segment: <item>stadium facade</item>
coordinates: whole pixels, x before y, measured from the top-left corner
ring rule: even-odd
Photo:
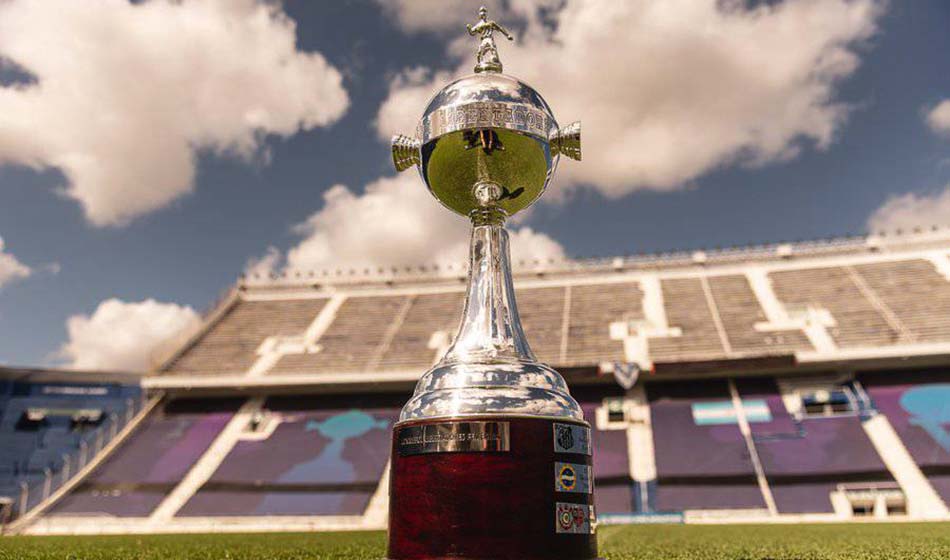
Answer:
[[[769,522],[950,519],[950,229],[902,234],[568,263],[524,263],[516,277],[519,309],[529,341],[541,360],[561,370],[594,429],[596,507],[601,522]],[[107,375],[6,371],[0,384],[0,437],[6,452],[0,472],[0,495],[7,495],[11,531],[36,534],[343,529],[383,528],[386,524],[389,432],[415,381],[451,343],[464,295],[464,270],[396,270],[312,272],[241,280],[153,374],[124,384]]]

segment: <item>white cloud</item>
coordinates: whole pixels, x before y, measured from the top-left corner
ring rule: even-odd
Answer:
[[[280,252],[276,247],[270,246],[262,257],[256,257],[249,259],[245,267],[245,275],[253,277],[267,277],[273,273],[281,262],[282,256]]]
[[[378,111],[376,122],[376,127],[381,139],[388,141],[396,133],[412,135],[415,131],[415,127],[427,104],[438,88],[437,84],[447,84],[451,79],[451,74],[447,72],[433,72],[429,69],[421,67],[414,67],[397,74],[390,80],[388,97]]]
[[[945,134],[950,134],[950,99],[945,99],[928,111],[925,119],[930,128],[936,133]]]
[[[11,60],[37,78],[34,83],[0,87],[0,163],[60,169],[68,181],[63,194],[80,202],[88,219],[97,226],[118,225],[164,206],[194,189],[195,161],[199,150],[251,159],[258,155],[264,135],[286,136],[333,123],[345,112],[349,101],[339,73],[320,54],[297,51],[295,43],[295,24],[276,3],[251,0],[154,0],[134,5],[124,0],[47,0],[42,2],[16,0],[0,3],[0,58]]]
[[[941,191],[928,194],[907,193],[891,197],[869,217],[867,224],[868,232],[886,232],[900,229],[906,231],[916,228],[928,228],[932,226],[950,226],[950,184]]]
[[[26,278],[32,273],[32,269],[21,262],[12,254],[5,251],[5,244],[3,238],[0,236],[0,288],[9,283],[18,279]]]
[[[485,6],[488,10],[489,18],[508,24],[515,22],[537,24],[545,11],[553,10],[562,4],[562,0],[483,0],[477,3],[470,0],[377,0],[388,16],[392,17],[399,28],[408,33],[429,32],[445,33],[464,32],[466,24],[474,24],[478,18],[478,7]]]
[[[566,256],[563,247],[555,240],[546,234],[534,231],[531,227],[525,226],[520,228],[511,230],[510,239],[510,246],[512,265],[516,269],[523,264],[530,266],[534,262],[558,261],[565,260]],[[465,249],[466,253],[468,249],[467,243]],[[462,258],[468,258],[464,256],[464,252]]]
[[[455,270],[466,261],[471,227],[467,220],[440,206],[426,189],[416,173],[407,172],[397,176],[381,178],[369,184],[361,196],[342,185],[333,186],[324,195],[324,207],[294,229],[304,238],[286,253],[286,269],[298,271],[348,269],[369,269],[436,264],[444,268],[452,264]],[[563,248],[552,238],[524,226],[511,232],[512,261],[561,260],[565,257]],[[251,262],[246,272],[250,275],[265,275],[275,270],[278,263],[272,250],[261,259]]]
[[[139,302],[126,302],[113,298],[101,302],[91,316],[75,315],[69,318],[66,323],[69,338],[57,354],[69,361],[69,366],[77,369],[139,372],[149,370],[157,356],[156,352],[173,337],[188,329],[196,328],[200,323],[200,317],[192,308],[170,303],[162,303],[149,299]]]
[[[807,0],[749,7],[743,2],[714,0],[668,0],[663,2],[600,0],[566,0],[562,9],[531,15],[529,0],[514,4],[526,14],[526,31],[514,42],[498,46],[507,71],[537,88],[551,104],[562,124],[579,119],[584,125],[584,163],[561,166],[558,172],[560,185],[592,185],[608,196],[619,196],[643,188],[670,191],[718,167],[737,162],[754,165],[794,157],[803,145],[829,146],[849,109],[835,99],[835,84],[853,73],[860,61],[855,48],[873,34],[882,3],[874,0]],[[391,95],[379,110],[379,137],[388,138],[393,132],[412,133],[422,108],[417,101],[445,84],[439,75],[425,84],[402,75],[393,84]],[[448,49],[454,55],[465,55],[454,75],[471,72],[473,40],[461,36]],[[414,11],[438,10],[439,1],[412,2]],[[423,72],[417,69],[408,77],[417,77]]]
[[[409,33],[424,31],[433,32],[445,32],[454,28],[464,30],[465,23],[473,23],[476,18],[472,16],[477,12],[478,5],[468,0],[446,0],[430,1],[408,0],[377,0],[388,16],[395,18],[398,27]],[[502,12],[501,0],[484,0],[481,4],[487,7],[493,17]]]

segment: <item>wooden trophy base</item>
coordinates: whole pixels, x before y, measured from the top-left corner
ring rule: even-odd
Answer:
[[[574,420],[490,415],[441,420],[406,421],[394,427],[391,468],[388,558],[392,560],[479,559],[591,560],[597,555],[593,501],[593,480],[589,424]]]

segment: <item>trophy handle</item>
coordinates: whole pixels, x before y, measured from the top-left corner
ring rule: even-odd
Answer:
[[[582,157],[581,146],[581,122],[574,122],[561,128],[554,133],[550,140],[552,151],[552,155],[561,154],[574,160],[581,161]]]
[[[416,138],[404,135],[398,134],[392,137],[391,143],[393,162],[397,172],[401,172],[413,167],[421,164],[421,142]]]

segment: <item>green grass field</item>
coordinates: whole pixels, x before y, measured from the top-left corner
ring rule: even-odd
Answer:
[[[731,526],[689,526],[673,525],[606,527],[599,531],[601,554],[610,560],[626,559],[701,560],[713,559],[734,560],[809,560],[830,559],[881,560],[900,559],[929,560],[950,559],[950,524],[899,524],[768,526],[745,525]],[[175,535],[96,537],[0,537],[0,560],[160,560],[192,559],[277,560],[300,559],[381,559],[385,552],[385,534],[380,532],[366,533],[255,534],[249,535]]]

